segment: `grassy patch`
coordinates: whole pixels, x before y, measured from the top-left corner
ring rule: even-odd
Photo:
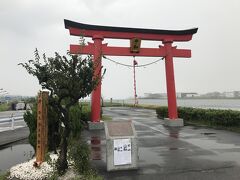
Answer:
[[[103,107],[119,107],[124,105],[126,104],[121,103],[113,102],[115,103],[108,102],[104,102],[103,105]]]
[[[10,174],[10,172],[8,171],[6,172],[1,172],[0,175],[0,180],[7,180],[9,178],[7,178]]]
[[[104,178],[96,173],[97,172],[93,172],[87,175],[83,176],[83,180],[104,180]]]
[[[125,104],[126,107],[133,107],[147,109],[157,110],[156,109],[160,107],[156,105],[149,105],[145,104],[139,105],[139,104],[135,106],[133,105],[135,104]]]
[[[104,105],[104,107],[134,107],[138,108],[151,109],[155,110],[156,109],[160,106],[156,105],[155,105],[141,104],[142,105],[139,104],[135,106],[134,104],[130,104],[126,103],[122,104],[124,103],[115,103],[105,102]]]
[[[6,111],[10,109],[10,105],[6,103],[2,103],[4,104],[0,104],[0,111]]]
[[[111,116],[103,115],[101,119],[101,120],[106,121],[111,121],[112,119],[112,117]]]

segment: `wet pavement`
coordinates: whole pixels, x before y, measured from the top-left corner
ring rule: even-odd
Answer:
[[[122,107],[116,107],[112,108],[104,108],[104,114],[113,117],[113,120],[133,120],[138,137],[139,155],[139,169],[137,170],[106,172],[106,144],[105,135],[103,130],[87,131],[83,133],[91,145],[92,155],[92,163],[103,177],[108,180],[149,180],[168,179],[172,180],[197,179],[212,180],[216,179],[221,180],[231,180],[240,179],[240,134],[221,130],[217,130],[190,126],[185,126],[181,128],[170,128],[163,126],[162,120],[158,119],[154,110],[138,109]]]

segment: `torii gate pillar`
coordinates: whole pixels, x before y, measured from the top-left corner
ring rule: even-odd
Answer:
[[[91,119],[92,123],[96,123],[100,122],[101,108],[101,81],[100,81],[96,88],[92,93],[91,98]],[[96,35],[92,38],[94,42],[94,57],[93,62],[94,60],[94,69],[95,67],[94,77],[99,76],[100,79],[101,77],[101,71],[102,61],[101,61],[102,56],[101,51],[102,53],[102,45],[103,37],[101,36],[96,36]]]
[[[173,50],[172,43],[174,42],[165,40],[163,42],[165,49],[166,53],[165,62],[166,80],[167,88],[168,106],[168,114],[169,118],[165,118],[164,120],[164,124],[168,126],[182,126],[184,125],[183,120],[178,118],[177,105],[176,94],[175,85],[174,70],[173,57],[172,48]]]

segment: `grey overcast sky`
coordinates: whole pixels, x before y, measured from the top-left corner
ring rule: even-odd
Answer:
[[[34,57],[33,54],[35,48],[39,49],[40,53],[46,53],[47,56],[54,56],[54,52],[56,51],[64,55],[69,48],[69,43],[78,43],[79,38],[70,36],[68,31],[64,27],[64,19],[67,19],[88,24],[143,28],[165,29],[172,30],[187,29],[195,27],[199,28],[198,33],[194,35],[192,42],[182,43],[177,43],[178,48],[188,48],[192,50],[192,58],[188,59],[174,58],[175,78],[177,92],[194,92],[203,93],[211,91],[229,91],[240,90],[239,76],[240,60],[239,55],[240,45],[240,1],[236,0],[142,0],[33,0],[0,0],[0,87],[12,94],[17,95],[36,95],[40,87],[37,80],[31,76],[21,67],[17,65],[20,62],[24,62]],[[102,93],[104,98],[125,98],[133,96],[133,69],[120,66],[108,61],[103,60],[103,64],[107,71],[102,84]],[[138,95],[141,96],[148,92],[153,93],[162,93],[166,92],[165,68],[163,60],[151,66],[137,69],[137,87]],[[110,57],[115,60],[127,64],[132,64],[133,57]],[[116,41],[105,39],[111,45],[118,45],[127,46],[129,41]],[[140,58],[136,58],[139,64],[144,64],[156,60],[156,58]],[[157,47],[161,42],[143,42],[141,46],[150,47]]]

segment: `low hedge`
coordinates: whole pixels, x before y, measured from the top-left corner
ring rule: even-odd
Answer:
[[[183,118],[186,123],[189,123],[204,124],[212,126],[233,127],[240,127],[240,111],[228,110],[207,109],[185,107],[178,107],[178,114],[179,118]],[[159,118],[164,118],[168,117],[168,108],[166,107],[158,107],[157,109],[156,107],[156,112]]]

